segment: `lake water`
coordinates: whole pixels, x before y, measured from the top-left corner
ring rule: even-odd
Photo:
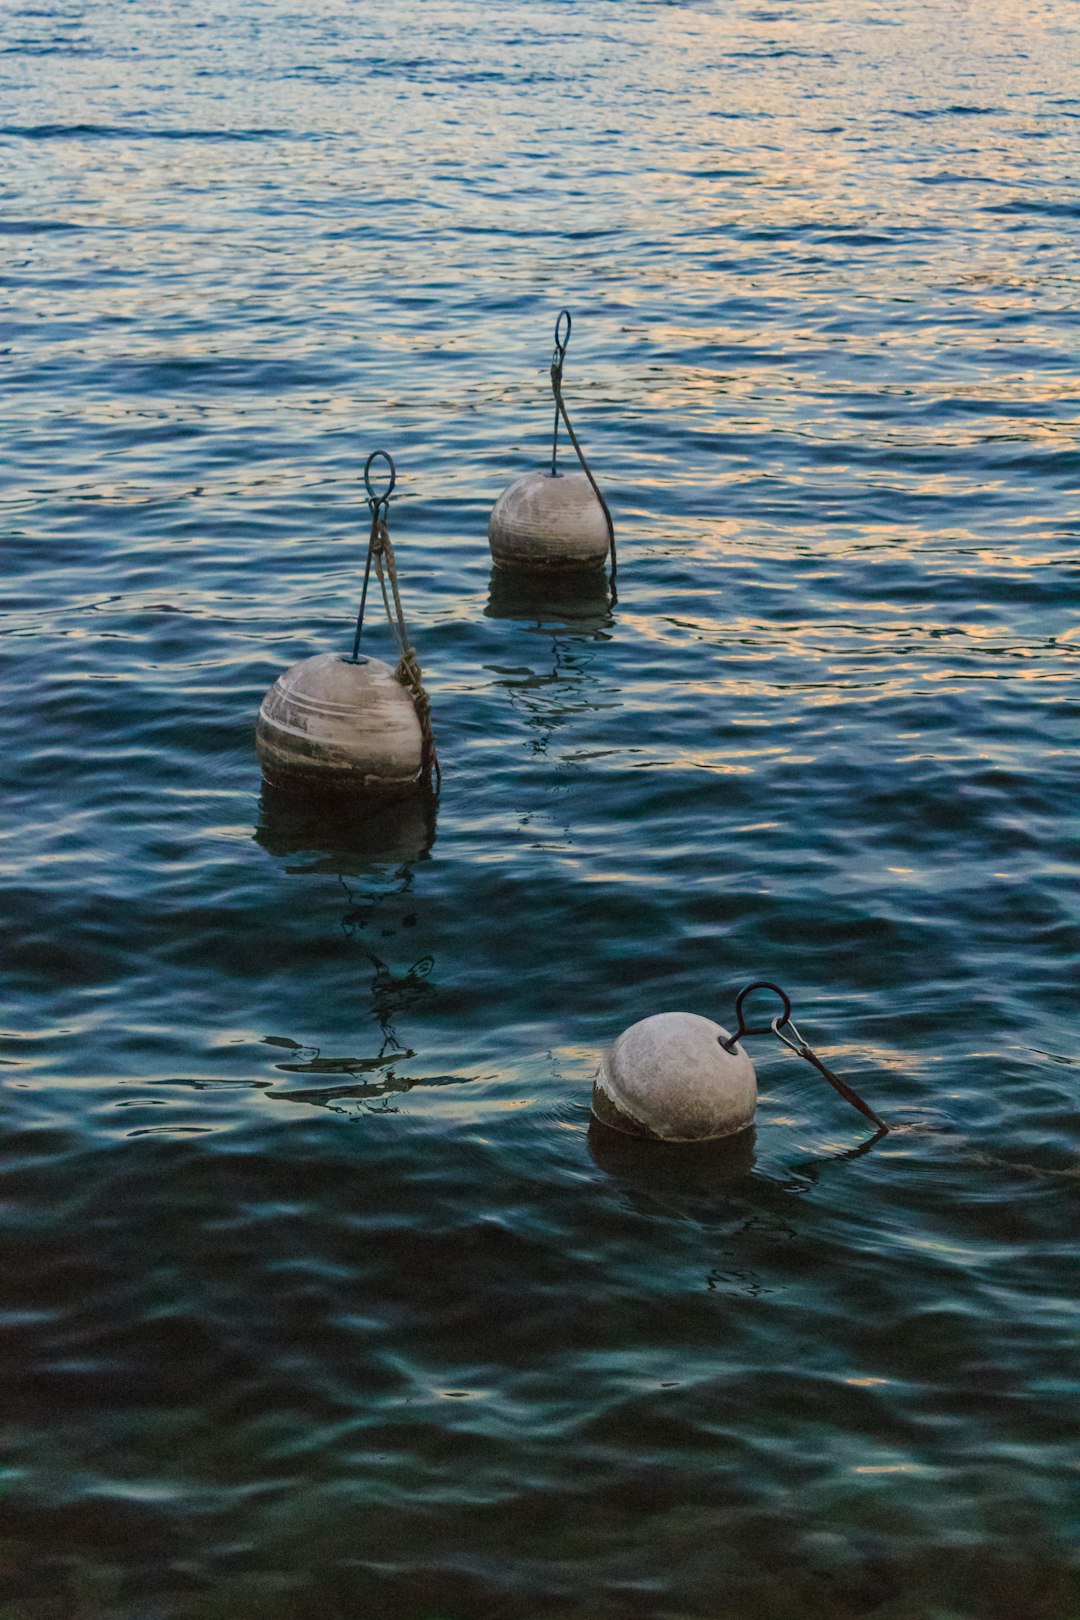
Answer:
[[[261,0],[12,0],[0,22],[4,587],[4,965],[0,1354],[5,1382],[0,1606],[12,1620],[1075,1620],[1077,1505],[1076,607],[1080,35],[1068,0],[746,3]],[[306,815],[261,798],[253,732],[260,697],[288,661],[348,645],[368,529],[360,469],[379,445],[400,467],[391,520],[407,613],[430,689],[445,781],[436,814]],[[897,1129],[865,1152],[865,1122],[771,1037],[750,1042],[763,1092],[755,1140],[737,1153],[672,1154],[589,1132],[589,1084],[599,1051],[636,1018],[678,1007],[729,1022],[739,986],[764,976],[789,990],[803,1034]],[[499,489],[546,455],[552,327],[562,305],[575,314],[565,395],[617,524],[620,589],[525,590],[491,577],[485,521]]]

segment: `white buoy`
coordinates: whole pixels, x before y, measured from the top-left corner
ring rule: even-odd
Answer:
[[[335,653],[324,653],[294,664],[280,675],[261,704],[255,740],[264,776],[272,785],[282,787],[325,787],[390,792],[407,789],[419,780],[423,765],[423,736],[411,695],[385,662],[363,656],[354,661]]]
[[[326,653],[295,663],[279,677],[261,704],[256,731],[257,749],[264,776],[272,787],[345,789],[382,793],[398,793],[433,777],[437,794],[440,774],[430,720],[430,707],[414,649],[409,642],[399,590],[394,553],[387,526],[388,504],[397,479],[393,457],[379,449],[368,456],[363,475],[372,519],[364,575],[351,656]],[[373,563],[400,656],[396,671],[382,661],[359,654],[364,618]],[[390,469],[387,488],[377,493],[370,482],[373,463],[381,457]]]
[[[528,472],[509,486],[499,497],[489,519],[489,545],[495,565],[516,570],[581,571],[604,567],[610,554],[613,587],[616,567],[614,529],[609,509],[588,468],[562,399],[562,372],[571,329],[571,313],[563,309],[556,322],[551,378],[556,410],[549,470]],[[569,473],[557,472],[559,422],[564,423],[582,470]]]
[[[532,471],[517,479],[500,496],[489,518],[489,544],[495,564],[522,569],[593,569],[605,566],[609,550],[608,519],[585,474],[577,472],[554,475],[549,471]]]
[[[757,1095],[755,1069],[742,1047],[736,1044],[731,1052],[723,1043],[732,1039],[728,1031],[707,1018],[686,1012],[670,1012],[647,1017],[626,1030],[603,1055],[593,1084],[592,1112],[600,1122],[626,1134],[675,1143],[712,1140],[735,1135],[753,1124]]]
[[[742,988],[735,1000],[737,1027],[734,1035],[707,1018],[684,1012],[663,1013],[643,1019],[626,1030],[603,1055],[592,1088],[592,1113],[600,1123],[631,1136],[673,1143],[708,1142],[742,1133],[753,1124],[757,1097],[756,1071],[740,1043],[744,1036],[773,1033],[785,1046],[805,1060],[847,1101],[876,1126],[878,1140],[890,1127],[847,1083],[832,1073],[811,1049],[791,1021],[792,1004],[786,992],[773,982],[758,980]],[[763,990],[779,996],[783,1010],[764,1024],[747,1024],[743,1009],[748,997]]]

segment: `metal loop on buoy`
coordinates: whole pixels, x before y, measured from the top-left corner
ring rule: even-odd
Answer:
[[[841,1096],[878,1127],[879,1134],[890,1129],[877,1113],[849,1086],[830,1071],[815,1054],[800,1033],[791,1018],[792,1004],[786,993],[777,985],[768,981],[756,981],[742,989],[736,997],[735,1008],[738,1026],[733,1036],[727,1041],[719,1042],[725,1050],[733,1053],[741,1036],[772,1033],[795,1054],[812,1064]],[[770,990],[780,997],[783,1004],[783,1011],[764,1026],[749,1026],[744,1020],[743,1005],[749,994],[761,989]],[[784,1033],[785,1026],[789,1033]]]
[[[558,315],[555,328],[555,350],[552,363],[553,368],[557,366],[561,369],[570,338],[572,327],[572,318],[568,309],[563,309]],[[564,318],[566,323],[566,332],[565,337],[561,336],[561,328]]]
[[[555,329],[555,346],[551,366],[551,381],[555,404],[551,465],[551,478],[558,478],[557,459],[560,419],[564,424],[580,465],[602,510],[608,533],[608,543],[611,562],[611,586],[614,601],[617,559],[613,520],[606,500],[588,464],[568,415],[562,395],[562,378],[563,366],[572,328],[572,318],[569,309],[563,309],[557,317]],[[561,333],[564,319],[566,324],[565,337]]]
[[[557,469],[557,458],[560,415],[562,409],[561,388],[563,367],[572,325],[572,320],[569,310],[563,309],[557,317],[555,328],[555,346],[550,367],[552,387],[555,400],[555,409],[551,463],[551,477],[555,478],[559,476]],[[566,338],[561,337],[561,328],[564,317],[566,321]]]
[[[373,515],[379,506],[386,506],[396,485],[396,467],[391,454],[382,450],[375,450],[369,456],[365,464],[363,477]],[[372,487],[370,473],[373,462],[381,456],[388,464],[390,481],[385,491],[378,495]]]
[[[741,990],[736,997],[735,1008],[738,1027],[729,1041],[720,1043],[729,1051],[733,1051],[742,1036],[767,1034],[771,1031],[776,1032],[776,1025],[790,1023],[792,1005],[788,996],[780,987],[769,981],[755,981]],[[743,1013],[743,1005],[748,995],[760,989],[770,990],[780,997],[784,1008],[783,1014],[766,1025],[752,1026],[745,1024]]]
[[[396,466],[391,454],[382,450],[375,450],[368,457],[364,465],[363,477],[372,519],[360,603],[357,618],[352,651],[346,662],[356,664],[362,661],[360,655],[360,644],[367,599],[373,557],[380,551],[390,499],[396,484]],[[390,481],[385,491],[379,494],[373,489],[370,476],[373,462],[380,457],[388,463]]]

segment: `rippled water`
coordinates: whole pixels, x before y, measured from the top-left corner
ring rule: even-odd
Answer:
[[[16,1620],[293,1620],[373,1614],[395,1620],[1071,1620],[1080,1610],[1076,1533],[1075,667],[1078,31],[1067,0],[741,3],[198,0],[129,6],[14,1],[0,32],[5,522],[3,1221],[4,1494],[0,1500],[0,1605]],[[252,731],[260,696],[288,660],[347,644],[367,529],[357,476],[376,444],[393,450],[402,472],[392,518],[408,613],[429,680],[445,774],[440,806],[362,826],[261,800]],[[865,1153],[863,1121],[771,1040],[752,1043],[764,1092],[755,1141],[740,1155],[658,1153],[589,1133],[588,1086],[598,1051],[635,1018],[679,1006],[727,1021],[737,988],[762,975],[789,988],[803,1032],[899,1129]],[[500,487],[545,455],[551,325],[563,303],[575,312],[566,396],[615,510],[621,591],[524,592],[490,577],[485,518]]]

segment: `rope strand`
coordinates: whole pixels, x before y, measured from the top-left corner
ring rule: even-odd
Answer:
[[[379,516],[373,526],[374,536],[371,551],[388,621],[398,642],[399,658],[395,674],[399,682],[409,690],[420,726],[422,738],[422,773],[429,784],[434,778],[434,792],[439,793],[441,786],[441,769],[437,753],[432,725],[430,700],[423,684],[421,667],[414,648],[410,645],[401,599],[393,548],[384,517]]]

